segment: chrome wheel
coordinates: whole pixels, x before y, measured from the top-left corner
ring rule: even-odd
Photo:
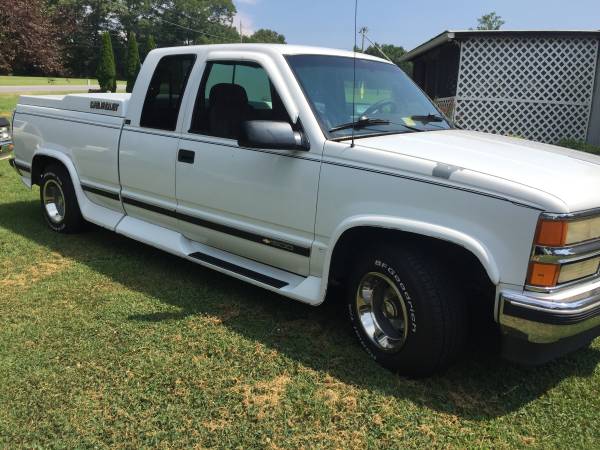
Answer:
[[[49,219],[56,224],[62,222],[65,216],[65,199],[63,191],[59,183],[52,179],[44,183],[43,192],[43,202],[46,213]]]
[[[377,272],[370,272],[363,277],[359,284],[356,296],[356,304],[359,322],[369,339],[379,348],[384,351],[396,351],[403,347],[406,340],[408,329],[408,318],[404,298],[392,280],[385,275]]]

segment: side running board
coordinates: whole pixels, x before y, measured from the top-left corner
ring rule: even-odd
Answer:
[[[261,283],[280,289],[289,285],[289,283],[272,277],[232,263],[227,261],[222,260],[207,254],[199,252],[196,252],[189,255],[190,257],[211,265],[233,272],[237,274],[254,280]]]
[[[313,305],[318,305],[324,300],[324,290],[321,277],[310,276],[306,277],[221,250],[190,240],[178,232],[129,216],[125,216],[119,221],[115,231],[123,235],[204,266],[299,301]]]

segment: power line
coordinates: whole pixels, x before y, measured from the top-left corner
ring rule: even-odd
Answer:
[[[380,46],[373,42],[365,33],[363,36],[366,40],[382,54],[388,61],[393,63],[392,59],[380,48]]]
[[[204,31],[202,31],[190,28],[170,21],[159,16],[158,19],[166,23],[179,28],[194,32],[209,37],[213,37],[213,38],[226,40],[227,38],[224,36],[220,36],[211,34]]]

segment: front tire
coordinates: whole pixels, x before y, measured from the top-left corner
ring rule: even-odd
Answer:
[[[408,243],[396,245],[377,245],[362,252],[351,274],[346,296],[346,306],[352,326],[361,344],[370,356],[383,366],[404,375],[415,377],[429,376],[447,367],[463,351],[467,334],[467,315],[465,301],[453,282],[438,265],[435,258],[427,255],[420,249]]]
[[[82,216],[72,182],[68,172],[62,165],[57,164],[53,164],[44,168],[43,172],[40,176],[40,197],[42,214],[47,224],[53,231],[61,233],[76,233],[83,229],[85,222]]]

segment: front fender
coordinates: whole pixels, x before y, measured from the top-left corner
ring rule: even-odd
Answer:
[[[369,227],[400,231],[429,237],[453,243],[466,249],[480,261],[492,283],[496,285],[500,283],[500,272],[496,260],[485,244],[463,232],[455,229],[422,221],[379,215],[361,215],[351,217],[342,222],[335,230],[333,234],[325,256],[323,280],[328,280],[333,252],[342,235],[349,230],[360,227]],[[327,283],[323,282],[322,298],[324,299]]]

